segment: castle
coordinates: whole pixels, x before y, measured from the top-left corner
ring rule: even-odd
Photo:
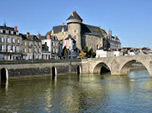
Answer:
[[[105,30],[100,28],[101,27],[89,25],[83,23],[83,19],[80,17],[76,11],[74,11],[67,20],[67,25],[64,25],[64,23],[61,25],[57,26],[53,26],[52,30],[49,33],[53,36],[59,37],[58,38],[58,40],[62,40],[66,39],[69,35],[76,41],[76,46],[80,51],[85,47],[92,48],[94,52],[96,49],[103,48],[109,49],[108,48],[116,49],[121,47],[120,39],[119,41],[118,37],[113,37],[112,35],[112,31],[109,31],[110,34],[107,34]]]

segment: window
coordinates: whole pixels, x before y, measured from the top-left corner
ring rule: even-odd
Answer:
[[[56,49],[56,53],[58,53],[58,49]]]
[[[15,52],[15,46],[13,46],[13,52]]]
[[[12,32],[11,30],[11,34],[14,34],[13,30]]]
[[[26,41],[24,41],[24,46],[26,46]]]
[[[6,42],[3,40],[6,39],[2,37],[2,42]]]
[[[16,46],[16,52],[19,52],[19,46]]]
[[[6,45],[2,45],[2,51],[5,52],[6,50]]]
[[[3,29],[2,30],[1,28],[0,33],[3,33]]]
[[[2,42],[2,37],[0,37],[0,42]]]
[[[26,53],[26,48],[24,48],[24,52]]]
[[[11,46],[8,46],[8,52],[11,52]]]
[[[2,51],[2,45],[0,45],[0,51]]]
[[[74,36],[74,39],[76,39],[76,36]]]
[[[6,52],[8,52],[8,46],[6,44]]]
[[[6,38],[6,43],[8,43],[8,38]]]
[[[21,41],[18,39],[17,42],[18,43]]]
[[[8,38],[8,43],[11,43],[11,38]]]
[[[74,29],[74,33],[78,32],[76,31],[78,30]]]
[[[29,42],[28,44],[29,48],[31,46],[31,42]]]
[[[19,32],[16,32],[16,35],[19,35]]]
[[[11,43],[13,43],[13,38],[11,38]]]
[[[13,37],[13,43],[15,43],[15,39]]]
[[[13,46],[11,46],[11,52],[13,52]]]
[[[9,34],[9,32],[10,31],[6,30],[6,34]]]

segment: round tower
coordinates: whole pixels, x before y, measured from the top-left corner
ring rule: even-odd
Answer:
[[[81,41],[81,24],[83,20],[81,18],[77,13],[78,12],[74,11],[67,20],[68,30],[68,32],[76,42],[76,47],[80,50],[82,50]]]

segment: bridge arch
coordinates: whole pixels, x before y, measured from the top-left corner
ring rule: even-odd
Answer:
[[[146,70],[147,70],[150,76],[149,68],[147,64],[148,63],[142,62],[144,61],[139,61],[135,59],[134,59],[124,62],[120,69],[120,75],[123,75],[128,74],[129,70],[130,72],[130,68],[132,64],[137,62],[143,65]]]
[[[93,73],[96,74],[101,74],[107,72],[111,72],[110,65],[109,67],[106,63],[102,62],[98,62],[100,63],[96,64],[93,70]]]
[[[2,68],[1,71],[1,81],[4,80],[8,80],[8,69],[4,68]]]
[[[55,80],[57,76],[57,68],[53,66],[51,72],[52,70],[52,80]]]

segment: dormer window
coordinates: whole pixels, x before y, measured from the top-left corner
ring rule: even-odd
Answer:
[[[1,28],[0,33],[3,33],[3,29],[2,30]]]
[[[19,32],[16,32],[16,35],[19,35]]]
[[[12,32],[11,30],[11,34],[14,34],[13,30]]]
[[[9,32],[10,31],[6,30],[6,34],[9,34]]]

